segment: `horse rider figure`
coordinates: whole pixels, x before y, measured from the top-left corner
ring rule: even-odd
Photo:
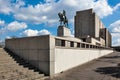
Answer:
[[[61,12],[58,13],[58,15],[60,19],[59,22],[60,20],[60,26],[63,26],[67,27],[68,29],[68,19],[67,19],[65,10],[63,10],[63,13]],[[62,25],[62,24],[63,24],[64,25]]]

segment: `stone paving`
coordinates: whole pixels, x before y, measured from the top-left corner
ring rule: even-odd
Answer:
[[[47,80],[120,80],[120,52],[113,52],[113,53],[108,55],[92,61],[81,66],[79,66],[64,72],[56,75],[54,78],[50,79]]]
[[[44,80],[44,74],[39,74],[38,72],[34,72],[34,70],[31,70],[20,65],[7,53],[2,49],[0,47],[0,80]]]
[[[50,79],[46,79],[44,76],[44,74],[39,74],[38,72],[34,72],[34,70],[31,70],[18,64],[11,56],[2,49],[0,47],[0,80],[120,80],[120,52],[114,52],[110,54],[100,58],[92,61],[83,65],[79,66],[69,70],[63,72],[59,74],[55,75],[56,76]]]

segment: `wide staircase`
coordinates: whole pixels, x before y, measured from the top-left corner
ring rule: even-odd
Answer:
[[[18,57],[14,55],[12,55],[4,50],[3,48],[0,48],[0,80],[44,80],[47,78],[43,75],[45,74],[39,74],[41,73],[37,72],[31,68],[29,67],[25,67],[29,65],[26,63],[26,65],[22,65],[21,62],[25,64],[25,61],[22,59],[21,59]]]

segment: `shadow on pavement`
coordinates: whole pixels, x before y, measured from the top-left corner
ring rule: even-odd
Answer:
[[[119,66],[111,67],[101,67],[96,69],[95,71],[101,74],[106,74],[116,78],[120,78],[120,65],[119,67],[120,64],[117,65]]]
[[[120,56],[111,56],[107,57],[103,57],[100,59],[113,59],[120,58]]]

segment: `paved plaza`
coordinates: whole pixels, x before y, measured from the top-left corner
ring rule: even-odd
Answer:
[[[120,80],[120,52],[113,52],[113,53],[103,57],[90,62],[81,66],[79,66],[77,67],[64,72],[57,75],[52,79],[50,80]]]
[[[120,52],[114,52],[110,54],[100,58],[87,63],[81,66],[76,67],[72,69],[68,70],[56,75],[56,76],[51,79],[46,79],[49,80],[120,80]],[[16,61],[2,49],[0,49],[0,80],[44,80],[44,75],[33,71],[34,70],[29,70],[29,69],[19,65]]]

